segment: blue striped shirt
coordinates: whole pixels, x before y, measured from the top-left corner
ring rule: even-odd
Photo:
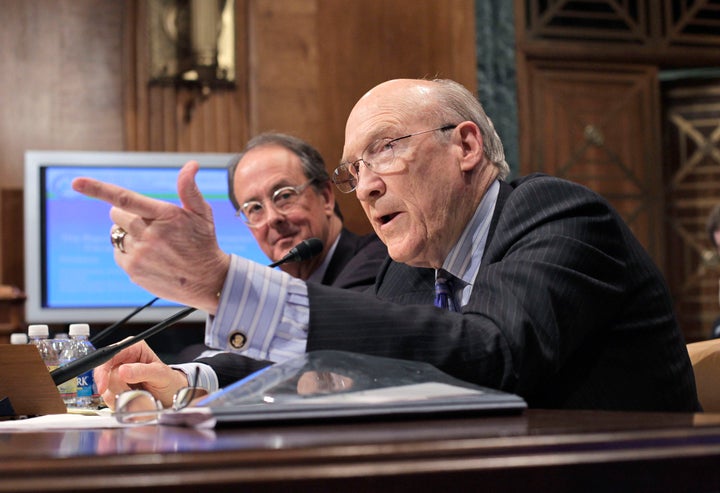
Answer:
[[[457,306],[464,306],[469,301],[475,278],[478,274],[499,192],[499,182],[496,180],[491,184],[474,214],[455,245],[450,251],[441,268],[456,277],[454,295]]]

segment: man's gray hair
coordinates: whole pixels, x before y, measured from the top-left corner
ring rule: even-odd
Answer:
[[[436,93],[438,105],[438,118],[443,120],[443,123],[454,123],[458,117],[460,121],[471,121],[478,125],[483,139],[483,151],[485,155],[499,170],[499,179],[505,179],[511,170],[506,160],[502,142],[496,131],[492,122],[485,112],[478,98],[462,85],[452,80],[446,79],[435,79],[431,81],[441,86]]]

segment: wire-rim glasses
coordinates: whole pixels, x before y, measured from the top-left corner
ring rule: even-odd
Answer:
[[[296,186],[286,186],[279,188],[273,192],[270,198],[270,203],[277,212],[286,213],[296,205],[300,196],[317,179],[313,178],[303,184]],[[236,213],[236,216],[241,217],[248,226],[255,228],[264,225],[267,221],[267,210],[265,206],[261,201],[254,200],[243,203],[240,208]]]
[[[349,193],[353,191],[357,188],[360,166],[360,162],[364,163],[367,168],[378,174],[387,173],[396,171],[393,166],[395,162],[395,154],[397,142],[419,135],[437,131],[444,131],[451,130],[457,127],[457,124],[448,124],[435,128],[412,133],[407,135],[395,138],[384,138],[378,139],[370,143],[363,151],[360,158],[352,162],[345,162],[340,164],[333,172],[332,181],[342,193]]]
[[[178,390],[173,397],[172,407],[166,410],[159,401],[148,390],[127,390],[116,396],[116,407],[113,414],[118,422],[124,424],[150,424],[155,423],[163,412],[170,411],[176,412],[186,408],[192,404],[195,399],[205,396],[208,392],[203,388],[198,387],[199,375],[199,369],[196,366],[192,385],[184,387]]]

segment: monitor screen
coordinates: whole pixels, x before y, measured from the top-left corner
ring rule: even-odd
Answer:
[[[151,197],[179,204],[176,181],[179,168],[190,159],[199,161],[200,170],[196,178],[199,188],[212,207],[219,245],[225,252],[237,254],[263,264],[270,262],[258,246],[246,225],[235,216],[235,211],[228,198],[226,166],[233,154],[108,152],[28,151],[25,156],[24,206],[26,318],[29,323],[62,323],[85,322],[109,323],[121,319],[135,308],[148,302],[155,296],[135,284],[115,263],[109,237],[112,224],[109,216],[110,204],[83,196],[72,190],[71,183],[75,177],[87,176],[124,187]],[[156,322],[176,312],[180,306],[160,299],[153,306],[142,311],[132,320],[140,322]],[[186,320],[203,320],[205,314],[195,313]]]

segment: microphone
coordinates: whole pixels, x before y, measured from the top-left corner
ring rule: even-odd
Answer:
[[[268,267],[274,267],[289,262],[301,262],[317,255],[323,250],[323,243],[320,239],[312,237],[304,240],[295,246],[283,257],[277,261],[268,265]]]
[[[122,340],[99,349],[51,371],[50,374],[56,386],[66,381],[76,377],[110,360],[115,355],[122,350],[155,334],[174,324],[178,321],[186,317],[197,309],[190,307],[186,307],[157,324],[136,336],[130,336]]]
[[[56,386],[80,375],[108,361],[122,350],[136,343],[144,340],[160,332],[186,317],[197,309],[192,307],[186,307],[136,336],[130,336],[122,340],[99,349],[51,371],[50,374]],[[323,247],[322,241],[317,238],[309,238],[301,242],[294,247],[281,259],[268,265],[268,267],[275,267],[287,262],[296,262],[306,260],[320,253]],[[155,299],[136,310],[122,321],[126,321],[144,308],[152,304]]]

